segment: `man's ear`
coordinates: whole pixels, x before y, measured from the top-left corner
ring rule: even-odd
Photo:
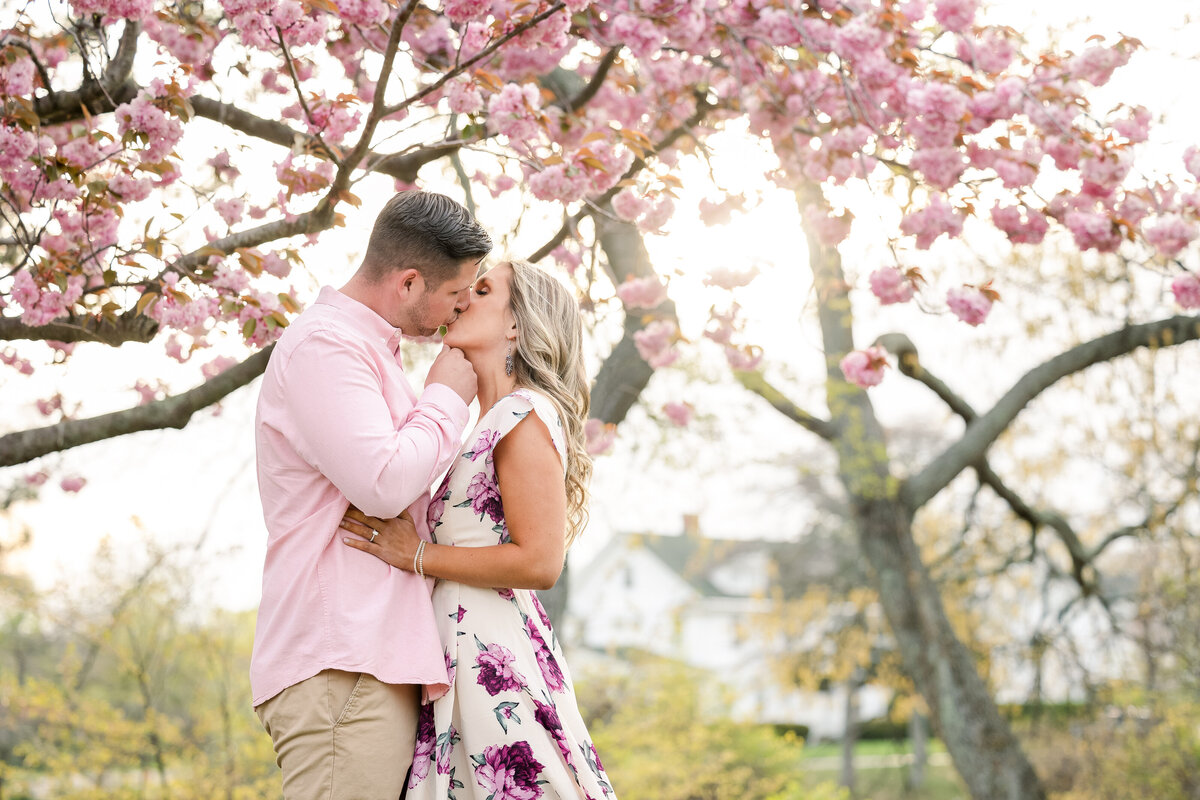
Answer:
[[[424,289],[424,281],[419,271],[412,268],[399,271],[395,276],[393,286],[398,298],[402,301],[410,300],[414,297],[420,295]]]

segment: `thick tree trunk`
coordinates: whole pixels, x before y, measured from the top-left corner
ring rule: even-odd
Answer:
[[[854,348],[849,290],[836,248],[823,246],[815,236],[809,236],[809,257],[819,304],[818,312],[827,364],[827,402],[836,435],[833,442],[838,454],[840,478],[847,492],[861,548],[873,570],[874,585],[899,647],[904,667],[929,706],[935,731],[943,738],[960,775],[975,800],[1036,800],[1045,796],[1037,777],[1006,721],[1002,718],[965,645],[958,638],[946,614],[939,591],[928,574],[912,535],[912,515],[900,497],[899,482],[892,474],[884,434],[866,392],[846,382],[840,371],[840,359]],[[818,187],[805,187],[795,194],[801,214],[810,203],[824,204]]]
[[[955,635],[937,590],[917,554],[907,513],[894,501],[885,500],[859,501],[854,510],[862,547],[875,572],[877,591],[900,649],[905,669],[930,707],[934,729],[943,740],[958,771],[975,800],[1031,800],[1046,797],[1037,777],[1008,724],[1001,716],[977,669],[972,654]]]
[[[637,352],[634,335],[646,324],[641,316],[630,314],[626,317],[623,336],[603,362],[592,387],[590,416],[606,423],[617,424],[623,420],[651,379],[654,371]],[[637,226],[616,219],[611,213],[611,202],[602,207],[606,213],[595,217],[598,238],[606,256],[609,278],[617,285],[631,277],[650,277],[655,273]],[[565,616],[569,589],[569,572],[566,564],[554,588],[538,594],[553,624],[557,626]],[[667,300],[654,311],[657,315],[675,318],[674,304]]]

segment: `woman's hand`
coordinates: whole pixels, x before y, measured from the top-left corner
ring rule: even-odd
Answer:
[[[347,511],[339,527],[362,538],[343,537],[343,542],[348,546],[368,553],[397,568],[413,572],[417,544],[420,540],[413,519],[406,509],[398,518],[385,520],[365,515],[352,505]]]

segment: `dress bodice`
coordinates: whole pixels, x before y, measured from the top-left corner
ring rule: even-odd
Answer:
[[[521,388],[502,398],[481,416],[433,497],[428,513],[428,522],[435,543],[456,546],[487,546],[509,541],[493,458],[495,448],[502,438],[531,413],[536,414],[548,430],[565,469],[565,439],[561,421],[553,403],[539,392]]]

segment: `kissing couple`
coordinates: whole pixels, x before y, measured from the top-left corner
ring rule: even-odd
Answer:
[[[268,537],[251,668],[253,706],[274,745],[286,800],[323,800],[616,798],[582,719],[559,643],[534,590],[551,588],[561,572],[567,547],[584,524],[591,465],[583,433],[589,407],[589,384],[583,363],[581,315],[573,294],[551,275],[526,261],[506,261],[480,273],[492,239],[460,204],[439,194],[408,190],[394,196],[377,216],[362,263],[343,288],[323,287],[316,301],[292,322],[274,348],[262,383],[256,417],[257,473]],[[406,377],[397,351],[403,336],[429,337],[446,325],[442,347],[418,396]],[[480,409],[474,429],[463,437],[475,398]]]

